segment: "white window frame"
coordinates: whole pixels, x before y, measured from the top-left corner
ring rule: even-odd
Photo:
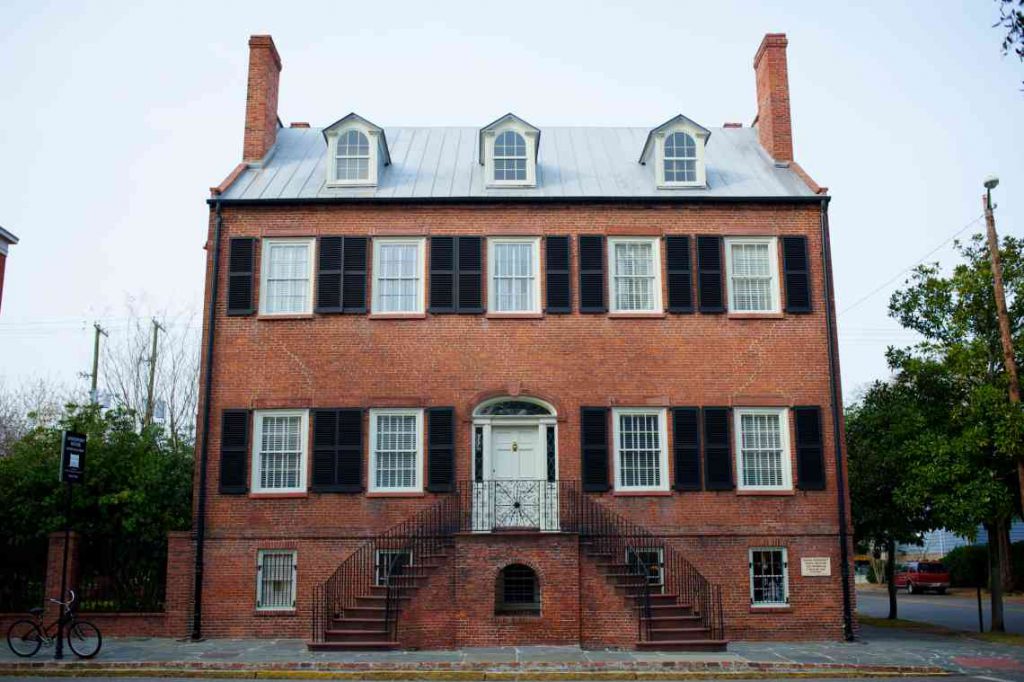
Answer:
[[[613,237],[608,239],[607,257],[609,311],[613,313],[632,314],[639,314],[660,313],[664,312],[662,296],[662,272],[661,239],[656,237]],[[652,298],[652,307],[638,310],[628,309],[620,309],[617,304],[617,281],[616,260],[615,255],[616,245],[627,243],[652,243],[652,255],[654,276]]]
[[[257,550],[256,588],[256,611],[295,611],[297,599],[297,551],[293,550],[273,549]],[[263,572],[264,558],[268,555],[280,555],[291,556],[291,588],[292,602],[290,606],[267,606],[263,604]]]
[[[485,186],[496,188],[535,187],[537,183],[536,177],[537,173],[537,132],[528,129],[515,123],[509,123],[484,134],[485,152],[484,156],[485,166]],[[526,145],[526,177],[522,180],[495,180],[495,142],[498,136],[505,132],[510,130],[519,134],[524,138]]]
[[[729,312],[747,315],[773,315],[781,312],[778,242],[776,237],[730,237],[724,239],[726,283],[728,291],[727,299]],[[746,310],[738,308],[734,299],[732,249],[733,245],[743,245],[746,244],[767,244],[768,248],[770,275],[772,280],[770,287],[772,299],[771,310]]]
[[[785,408],[733,408],[733,431],[737,485],[737,490],[756,491],[789,491],[793,490],[792,475],[792,457],[789,428],[789,410]],[[744,484],[741,422],[742,416],[751,414],[776,415],[779,420],[781,452],[782,483],[778,486],[748,485]]]
[[[488,276],[487,307],[488,313],[505,315],[528,314],[537,314],[541,312],[540,237],[525,237],[519,238],[509,237],[487,238],[487,268]],[[496,252],[498,244],[520,244],[525,243],[531,245],[532,273],[532,288],[530,305],[529,309],[511,311],[498,310],[496,306],[497,300],[495,276],[496,272]]]
[[[250,489],[255,493],[302,493],[307,491],[307,479],[309,440],[309,410],[259,410],[254,413],[252,446],[251,451],[251,476]],[[277,488],[265,488],[260,485],[261,475],[261,458],[263,444],[262,424],[264,417],[300,417],[300,444],[299,483],[297,487]]]
[[[424,447],[423,415],[424,411],[419,408],[389,408],[387,409],[371,409],[369,413],[369,436],[370,442],[369,453],[368,492],[391,493],[418,493],[423,491]],[[378,419],[382,416],[411,416],[416,416],[416,459],[414,467],[414,481],[412,486],[406,487],[382,487],[376,485],[377,447],[377,441]]]
[[[656,177],[658,187],[665,189],[707,188],[705,157],[706,135],[685,125],[679,125],[657,134],[656,143]],[[677,132],[684,132],[694,140],[696,157],[695,170],[696,179],[692,182],[667,181],[665,175],[665,143],[668,137]]]
[[[669,480],[666,408],[612,408],[613,428],[613,457],[615,490],[626,492],[651,492],[666,491],[670,489]],[[625,486],[622,481],[620,450],[620,419],[621,415],[655,415],[658,419],[659,442],[660,448],[659,459],[660,483],[656,486]]]
[[[789,570],[788,551],[786,547],[771,546],[769,547],[755,547],[749,548],[748,554],[749,595],[751,607],[756,608],[781,608],[788,607],[790,603]],[[783,564],[783,601],[774,602],[756,602],[755,598],[753,556],[754,552],[781,552]]]
[[[419,237],[373,238],[373,261],[372,265],[373,279],[373,288],[371,304],[371,313],[390,316],[413,315],[422,315],[425,310],[425,274],[426,270],[425,245],[425,238]],[[381,272],[380,259],[381,246],[396,244],[414,245],[417,249],[417,283],[416,306],[415,310],[397,311],[385,311],[381,309],[379,276]]]
[[[327,144],[326,183],[327,187],[359,187],[374,186],[378,185],[379,163],[379,148],[380,144],[378,131],[359,124],[355,123],[327,133]],[[368,177],[364,179],[337,179],[337,148],[340,135],[346,133],[351,130],[355,130],[363,134],[369,141],[368,172]]]
[[[261,244],[259,306],[259,314],[263,316],[287,316],[312,314],[314,305],[314,273],[316,254],[316,238],[263,238]],[[308,284],[307,305],[305,309],[300,311],[267,312],[266,305],[268,298],[267,290],[270,267],[270,254],[274,245],[294,246],[299,245],[307,246],[309,255],[307,263],[307,280]]]

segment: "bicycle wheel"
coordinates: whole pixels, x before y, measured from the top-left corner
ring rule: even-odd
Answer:
[[[7,631],[7,641],[10,648],[18,657],[30,657],[36,654],[42,644],[43,634],[37,624],[33,620],[23,619],[13,623]]]
[[[76,620],[69,625],[66,637],[68,645],[77,656],[84,659],[91,658],[98,654],[102,645],[102,637],[98,628],[89,622]]]

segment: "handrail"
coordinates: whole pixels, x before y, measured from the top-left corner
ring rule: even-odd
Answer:
[[[714,640],[725,637],[720,587],[709,582],[686,558],[674,539],[653,533],[582,493],[578,481],[554,481],[471,481],[458,483],[451,494],[442,494],[433,504],[409,518],[362,542],[314,592],[312,635],[314,642],[322,642],[333,619],[348,609],[356,608],[360,597],[367,597],[377,589],[384,593],[384,627],[390,639],[396,642],[401,602],[416,585],[419,562],[443,551],[458,532],[487,532],[508,526],[575,533],[631,577],[626,587],[636,589],[639,641],[649,640],[654,587],[676,595],[690,606]],[[651,576],[659,576],[660,585],[652,584]]]

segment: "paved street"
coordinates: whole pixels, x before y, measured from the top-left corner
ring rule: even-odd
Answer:
[[[974,632],[978,631],[978,617],[976,596],[972,593],[937,595],[933,594],[909,595],[901,591],[898,595],[898,616],[903,619],[930,623],[954,629]],[[888,616],[888,595],[882,590],[860,588],[857,592],[858,613],[881,618]],[[1004,607],[1007,632],[1024,633],[1024,604],[1007,601]],[[990,629],[991,622],[988,595],[983,594],[982,600],[986,632]]]
[[[872,677],[872,682],[936,682],[936,677]],[[149,677],[117,678],[123,682],[140,682],[144,680],[159,680],[159,682],[195,682],[195,678],[170,678],[162,677]],[[47,680],[66,682],[67,677],[10,677],[3,680],[23,680],[27,682],[43,682]],[[75,677],[76,682],[109,682],[110,678],[84,677]],[[835,678],[808,678],[800,677],[801,682],[835,682]],[[996,682],[999,678],[985,677],[977,677],[988,682]],[[700,678],[687,677],[686,679],[691,682]],[[742,682],[744,681],[730,678],[730,682]],[[764,682],[767,678],[757,678],[757,682]],[[529,677],[523,677],[524,681],[528,682]],[[309,682],[307,678],[300,682]],[[464,682],[474,682],[472,679]],[[401,682],[400,679],[393,682]]]

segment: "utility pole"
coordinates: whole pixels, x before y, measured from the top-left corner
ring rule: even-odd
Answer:
[[[165,330],[155,318],[152,318],[152,341],[151,352],[149,360],[149,373],[147,391],[147,399],[143,424],[143,428],[147,427],[152,421],[154,410],[153,404],[157,353],[158,349],[158,333]]]
[[[95,334],[94,339],[93,364],[92,365],[91,380],[90,399],[93,404],[98,403],[98,394],[97,390],[98,382],[99,353],[100,349],[100,336],[108,336],[108,332],[101,327],[99,323],[94,323]]]

